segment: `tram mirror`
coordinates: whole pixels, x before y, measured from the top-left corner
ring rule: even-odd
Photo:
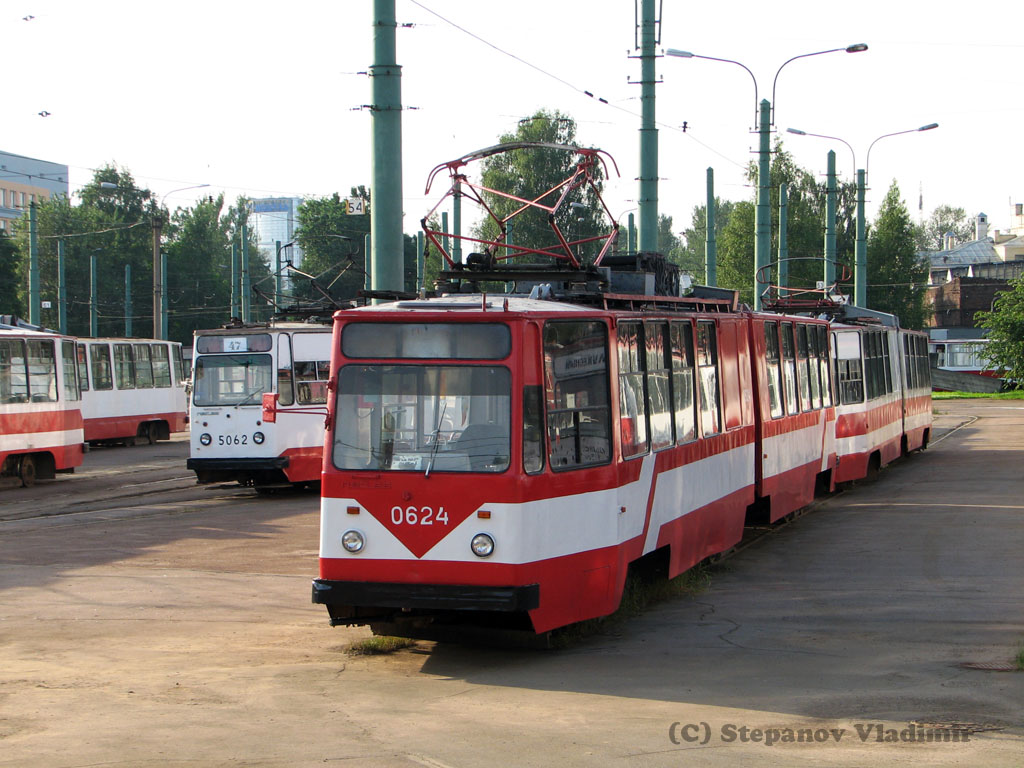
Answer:
[[[277,402],[279,397],[278,393],[264,393],[262,397],[262,419],[264,423],[276,423]]]

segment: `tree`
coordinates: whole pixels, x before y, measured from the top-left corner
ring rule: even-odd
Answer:
[[[916,244],[919,251],[934,251],[943,249],[944,237],[948,232],[952,232],[956,243],[963,243],[975,240],[974,221],[968,218],[964,209],[947,205],[940,205],[934,209],[926,222],[917,229],[917,237]]]
[[[1018,278],[1009,282],[1008,289],[997,294],[991,312],[980,312],[975,315],[976,323],[987,331],[986,337],[990,340],[985,349],[985,357],[988,364],[998,369],[1019,387],[1024,380],[1024,278]]]
[[[867,295],[869,308],[897,315],[903,327],[914,329],[922,328],[927,315],[924,304],[928,267],[927,263],[918,258],[915,237],[915,229],[898,187],[894,180],[881,205],[877,217],[871,228],[867,243],[868,259],[868,278]]]
[[[678,249],[669,253],[670,259],[684,270],[693,276],[695,282],[703,284],[707,282],[706,263],[707,204],[695,206],[691,218],[691,226],[682,233],[682,240]],[[716,243],[720,240],[736,203],[715,198],[715,235]]]
[[[17,244],[4,233],[0,233],[0,314],[22,315],[23,311],[18,291],[19,275],[18,269],[19,257]]]
[[[524,199],[533,200],[554,187],[573,174],[580,157],[574,153],[550,149],[520,149],[491,156],[483,160],[482,185]],[[582,186],[571,191],[556,215],[556,222],[567,239],[571,241],[608,233],[608,220],[597,198],[603,178],[603,170],[598,162],[593,172],[597,190]],[[539,110],[530,118],[520,121],[516,131],[499,137],[499,143],[531,141],[577,146],[576,124],[573,119],[558,111]],[[513,244],[539,249],[550,249],[557,245],[557,240],[548,220],[547,212],[534,207],[515,217],[511,222]],[[504,218],[520,207],[521,203],[484,191],[483,197],[497,217]],[[497,224],[488,217],[473,232],[477,238],[494,241],[499,233]],[[583,262],[590,263],[595,259],[602,243],[594,242],[579,246],[578,251]],[[543,203],[550,205],[557,201],[557,193],[544,198]],[[536,264],[544,258],[535,256],[528,258]],[[582,203],[583,208],[571,206],[573,202]]]

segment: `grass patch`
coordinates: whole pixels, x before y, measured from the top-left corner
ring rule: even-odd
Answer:
[[[1024,390],[1011,390],[1013,391],[994,393],[974,393],[957,391],[953,392],[932,392],[932,400],[971,399],[1015,400],[1024,400]]]
[[[1024,671],[1024,641],[1022,641],[1013,660],[1013,663],[1018,671]]]
[[[620,604],[616,612],[608,616],[582,621],[554,631],[551,637],[553,648],[568,648],[586,638],[615,628],[643,613],[647,609],[655,604],[682,597],[692,597],[704,591],[711,584],[711,566],[701,563],[673,579],[658,578],[646,579],[631,572],[627,577]]]
[[[345,652],[349,655],[384,655],[415,646],[415,640],[404,638],[388,636],[374,636],[365,640],[352,643]]]

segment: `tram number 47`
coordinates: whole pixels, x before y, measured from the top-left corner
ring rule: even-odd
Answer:
[[[391,510],[391,520],[394,525],[432,525],[436,522],[443,525],[448,525],[449,521],[447,513],[443,506],[438,508],[436,512],[430,507],[408,507],[394,506]]]

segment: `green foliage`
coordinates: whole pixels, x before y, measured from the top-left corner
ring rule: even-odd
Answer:
[[[947,232],[952,232],[957,244],[973,241],[975,233],[973,219],[968,217],[963,208],[946,205],[940,205],[934,209],[927,221],[916,230],[916,245],[918,250],[923,251],[943,250],[943,238]]]
[[[869,308],[897,315],[903,327],[914,329],[923,328],[927,315],[924,302],[929,264],[918,258],[915,240],[915,229],[896,183],[893,182],[882,203],[868,238],[868,281],[867,298]]]
[[[19,264],[20,258],[16,242],[4,233],[0,233],[0,314],[11,314],[20,316],[24,314],[23,307],[19,293]]]
[[[482,186],[532,201],[543,196],[542,203],[552,206],[558,199],[558,193],[544,195],[573,173],[579,159],[574,153],[550,149],[522,149],[491,156],[483,161]],[[569,193],[556,215],[556,221],[567,240],[571,241],[608,233],[608,220],[593,189],[580,186]],[[575,120],[556,110],[552,112],[540,110],[531,117],[520,122],[516,132],[499,137],[499,143],[527,141],[577,145]],[[539,249],[551,249],[557,245],[557,239],[548,221],[547,211],[531,209],[515,217],[511,223],[511,240],[516,245]],[[498,218],[505,218],[521,206],[518,202],[485,191],[482,196]],[[474,236],[484,240],[495,240],[500,232],[496,222],[488,218],[475,229]],[[586,243],[577,249],[584,263],[592,262],[601,248],[601,243]],[[604,172],[598,163],[593,172],[599,191]],[[525,261],[540,263],[544,257],[524,256]],[[571,207],[572,202],[582,203],[585,207],[581,209]]]
[[[669,252],[669,258],[692,276],[695,283],[702,284],[707,282],[706,264],[707,204],[694,207],[691,219],[691,226],[682,233],[682,240],[678,248]],[[730,219],[735,203],[716,198],[714,215],[716,244],[720,241],[722,234]]]
[[[990,340],[985,349],[986,362],[1020,385],[1024,380],[1024,278],[1019,278],[1010,282],[1008,289],[997,294],[993,303],[993,311],[976,313],[976,323],[987,331],[986,337]]]

